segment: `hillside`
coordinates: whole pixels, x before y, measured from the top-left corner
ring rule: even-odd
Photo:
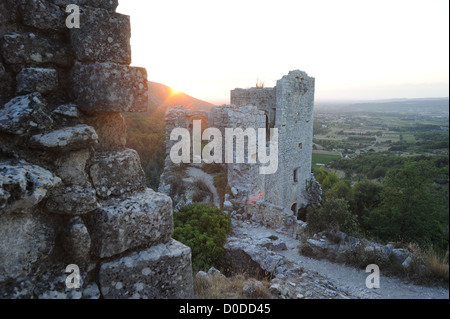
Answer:
[[[148,81],[149,99],[149,108],[150,112],[151,112],[159,108],[161,108],[165,110],[169,107],[181,105],[190,108],[197,110],[209,111],[214,105],[208,102],[203,101],[195,98],[184,93],[175,91],[171,87],[155,82]]]

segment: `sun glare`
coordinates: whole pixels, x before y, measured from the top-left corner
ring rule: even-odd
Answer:
[[[171,94],[170,92],[171,97],[179,95],[181,92],[175,89],[171,88]]]

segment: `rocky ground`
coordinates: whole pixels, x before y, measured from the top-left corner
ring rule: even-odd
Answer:
[[[369,274],[362,270],[324,260],[318,260],[299,255],[298,250],[299,240],[294,239],[279,230],[272,230],[251,222],[238,221],[233,219],[233,231],[226,244],[227,252],[227,258],[235,268],[244,267],[250,265],[254,267],[259,266],[266,274],[270,273],[271,284],[270,291],[277,298],[319,299],[449,299],[449,290],[441,287],[428,287],[415,285],[404,279],[383,276],[383,272],[381,268],[380,289],[366,289],[366,279]]]

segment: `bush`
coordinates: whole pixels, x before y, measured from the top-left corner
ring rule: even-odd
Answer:
[[[216,207],[209,207],[204,204],[195,204],[181,208],[179,212],[174,214],[174,229],[173,238],[190,247],[192,251],[192,261],[194,271],[204,270],[213,267],[220,268],[222,259],[225,252],[224,246],[227,236],[231,229],[231,221],[228,215]]]
[[[314,233],[322,231],[326,231],[339,230],[349,234],[352,234],[356,232],[358,228],[356,217],[349,212],[349,206],[347,201],[343,199],[330,196],[324,199],[320,205],[309,207],[307,211],[307,218],[308,222],[307,231]]]

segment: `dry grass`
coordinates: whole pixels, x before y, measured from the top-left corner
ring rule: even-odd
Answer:
[[[206,198],[209,198],[209,205],[213,205],[214,203],[214,198],[213,194],[204,180],[200,179],[198,179],[193,182],[194,190],[193,196],[192,198],[194,203],[199,203],[203,202]]]
[[[256,83],[256,87],[257,89],[261,89],[265,87],[265,82],[259,79],[257,79]]]
[[[207,278],[194,278],[194,290],[196,298],[201,299],[246,299],[249,297],[244,294],[243,290],[245,286],[245,282],[256,281],[255,279],[248,279],[243,275],[240,274],[229,277],[218,275]],[[269,291],[270,283],[267,281],[262,281],[263,287],[256,287],[250,299],[271,299],[272,297]]]
[[[446,252],[445,256],[441,256],[438,254],[433,250],[432,250],[427,254],[426,263],[426,267],[438,278],[440,278],[447,282],[448,282],[449,278],[449,262],[448,264],[449,251]]]

